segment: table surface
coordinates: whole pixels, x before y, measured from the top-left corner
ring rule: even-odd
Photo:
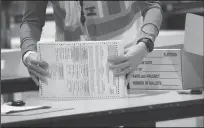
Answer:
[[[143,121],[143,122],[150,121],[158,121],[189,117],[198,116],[203,116],[204,114],[203,108],[204,102],[204,95],[182,95],[177,93],[177,91],[161,91],[163,90],[147,91],[129,90],[129,98],[113,99],[87,100],[58,101],[54,100],[43,100],[39,98],[36,94],[32,97],[28,97],[24,99],[27,105],[41,105],[52,106],[52,108],[46,111],[53,111],[51,112],[47,112],[44,110],[38,110],[38,113],[29,115],[30,112],[26,112],[20,113],[26,115],[5,116],[1,116],[1,122],[2,126],[18,126],[35,125],[44,123],[46,124],[50,124],[50,122],[58,126],[58,123],[54,123],[63,119],[67,123],[74,126],[78,126],[79,125],[84,126],[84,124],[95,124],[97,125],[102,124],[109,123],[110,125],[114,123],[118,125],[135,123]],[[37,88],[28,76],[28,78],[23,77],[17,77],[15,78],[5,78],[1,79],[1,89],[6,93],[10,92],[13,93],[17,88],[12,91],[11,86],[15,85],[21,88],[19,91],[37,90]],[[182,45],[178,45],[173,44],[171,48],[182,48]],[[170,46],[159,47],[162,48],[169,48]],[[64,110],[68,108],[74,108],[70,110]],[[62,111],[54,111],[59,108]],[[32,87],[28,86],[32,85]]]
[[[70,101],[62,100],[64,101],[50,100],[45,100],[41,99],[37,95],[31,98],[25,98],[26,104],[29,105],[42,105],[51,106],[52,108],[48,110],[35,110],[35,114],[30,114],[29,116],[29,112],[21,112],[22,115],[17,115],[1,116],[1,124],[5,125],[9,124],[22,123],[35,123],[40,121],[42,122],[48,120],[53,120],[61,118],[71,119],[76,118],[87,118],[108,115],[115,115],[127,113],[132,112],[142,111],[146,111],[150,112],[152,110],[165,108],[180,107],[186,106],[199,105],[204,106],[204,95],[186,95],[178,94],[177,91],[167,91],[161,90],[153,91],[140,91],[132,90],[128,92],[130,97],[118,99],[111,99],[89,100],[74,100]],[[64,110],[70,108],[74,108],[70,110]],[[58,109],[59,111],[54,111]]]

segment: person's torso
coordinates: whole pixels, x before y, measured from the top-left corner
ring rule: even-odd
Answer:
[[[136,40],[139,34],[141,25],[143,20],[142,20],[140,8],[137,2],[131,1],[84,1],[84,12],[86,16],[86,22],[89,35],[91,40],[120,40],[129,41],[126,43],[131,43],[131,40]],[[82,33],[80,26],[80,25],[75,26],[76,30],[72,31],[65,27],[65,18],[66,14],[65,7],[65,1],[52,1],[53,6],[56,25],[56,40],[64,41],[65,40],[78,40],[80,36]]]

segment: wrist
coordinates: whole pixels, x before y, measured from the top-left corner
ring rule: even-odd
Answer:
[[[26,60],[29,55],[32,54],[38,54],[34,51],[28,51],[24,54],[23,59],[24,64],[26,64]]]
[[[152,52],[154,48],[154,44],[152,40],[148,38],[140,38],[137,42],[137,44],[143,42],[142,45],[144,43],[146,46],[146,50],[147,48],[148,52]]]
[[[143,42],[138,42],[138,44],[137,44],[143,52],[145,56],[146,55],[149,53],[149,52],[147,47],[145,43]]]

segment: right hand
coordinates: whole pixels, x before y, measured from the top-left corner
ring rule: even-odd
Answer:
[[[43,83],[48,84],[46,78],[47,77],[49,77],[50,76],[47,70],[49,65],[48,64],[47,62],[40,60],[37,59],[37,53],[32,53],[28,55],[25,60],[25,65],[27,66],[28,70],[29,73],[31,77],[35,83],[35,84],[39,86],[39,81],[40,79]]]

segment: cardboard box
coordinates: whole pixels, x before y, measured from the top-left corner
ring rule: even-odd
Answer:
[[[150,55],[151,56],[157,55],[161,55],[165,53],[170,53],[177,54],[177,56],[169,56],[169,58],[164,57],[157,60],[152,61],[152,64],[148,64],[153,58],[147,58],[143,59],[146,60],[147,64],[145,65],[140,64],[138,68],[138,71],[135,71],[133,75],[131,80],[129,81],[129,85],[130,89],[191,89],[204,88],[203,79],[203,65],[204,59],[203,46],[204,42],[203,37],[204,34],[203,29],[204,17],[193,14],[188,13],[186,16],[184,43],[183,45],[171,45],[155,49]],[[159,78],[139,78],[137,77],[142,77],[143,74],[155,74],[151,76],[150,75],[147,77],[157,77]],[[157,71],[156,73],[154,72],[143,72],[139,71],[142,66],[143,71],[144,70],[150,70]],[[168,63],[171,64],[177,64],[177,66],[173,66],[173,65],[164,67],[166,66],[163,65]],[[155,66],[156,63],[161,65],[159,66]],[[171,72],[164,72],[164,70],[168,71],[171,70]],[[167,79],[162,79],[164,78],[169,78]],[[179,48],[180,49],[175,49],[175,48]],[[159,77],[158,76],[159,73]]]
[[[175,90],[182,89],[203,88],[203,56],[196,55],[182,50],[180,49],[155,49],[154,51],[145,58],[134,73],[131,80],[129,81],[130,89],[177,89]]]

